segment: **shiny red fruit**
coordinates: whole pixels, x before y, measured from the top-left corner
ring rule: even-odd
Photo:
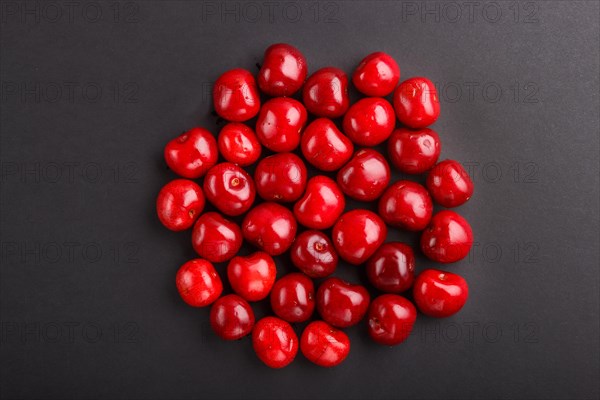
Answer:
[[[201,259],[193,259],[183,264],[178,271],[176,275],[176,286],[181,297],[188,305],[195,307],[204,307],[214,302],[221,294],[223,289],[222,282],[217,272],[212,264],[208,261]]]
[[[173,231],[181,231],[190,228],[203,210],[205,205],[205,199],[201,188],[195,182],[185,179],[177,179],[168,183],[162,187],[158,195],[156,203],[156,207],[158,218],[165,227]]]
[[[413,297],[418,308],[423,313],[431,317],[441,318],[450,316],[460,311],[467,301],[468,295],[468,285],[464,278],[456,274],[444,271],[433,269],[426,269],[417,278],[413,290]]]
[[[304,195],[296,203],[294,207],[294,215],[300,224],[312,229],[326,229],[331,227],[342,213],[345,207],[345,198],[341,190],[335,181],[325,176],[315,176],[308,181]]]
[[[344,117],[343,122],[343,131],[356,145],[372,147],[385,141],[391,134],[395,127],[396,122],[396,118],[393,107],[387,100],[377,97],[370,97],[359,100],[350,107]]]
[[[368,96],[379,97],[384,97],[392,93],[398,83],[400,76],[400,68],[394,59],[389,55],[383,52],[376,52],[369,55],[362,60],[354,72],[352,79],[354,85],[358,91]]]
[[[333,367],[338,365],[345,360],[349,353],[350,349],[350,341],[348,336],[342,331],[333,327],[325,322],[321,321],[312,321],[303,331],[300,341],[300,347],[301,351],[306,358],[317,365],[324,367]]]
[[[307,113],[305,107],[298,101],[291,98],[281,97],[277,97],[266,102],[262,107],[259,114],[256,125],[256,133],[259,140],[265,147],[275,152],[290,152],[296,148],[300,142],[301,133],[307,121]]]
[[[387,235],[387,228],[383,220],[376,214],[370,211],[361,209],[356,209],[347,212],[341,216],[334,226],[332,233],[332,239],[335,247],[340,257],[349,263],[355,265],[362,264],[375,253],[385,240]]]
[[[305,274],[312,278],[322,278],[331,275],[336,269],[338,262],[338,256],[333,245],[328,237],[323,232],[315,230],[309,230],[303,232],[297,236],[291,248],[291,260],[293,264]]]
[[[260,99],[255,79],[249,71],[242,69],[233,69],[222,74],[217,80],[213,88],[213,100],[216,113],[221,117],[226,120],[234,122],[242,122],[250,119],[258,114],[260,107]]]
[[[270,301],[273,312],[279,317],[286,321],[293,323],[306,321],[312,316],[315,306],[315,290],[313,282],[309,277],[301,273],[291,273],[284,276],[275,282],[270,294]]]
[[[318,70],[311,75],[307,80],[303,88],[303,102],[309,112],[318,117],[336,118],[342,116],[347,111],[349,106],[348,85],[348,78],[344,71],[333,67],[327,67]]]
[[[367,262],[366,269],[368,278],[375,288],[388,293],[400,293],[409,289],[413,284],[415,272],[415,259],[413,251],[411,247],[403,243],[397,242],[388,242],[379,247],[373,255]]]
[[[334,171],[340,168],[351,158],[354,148],[352,141],[341,132],[332,121],[326,118],[318,118],[308,125],[302,135],[301,142],[301,149],[306,161],[322,171]]]
[[[425,77],[415,77],[402,82],[396,89],[393,96],[393,102],[397,117],[402,124],[412,129],[424,128],[434,123],[438,118],[440,111],[440,106],[437,91],[433,83]]]
[[[423,253],[431,260],[442,263],[450,263],[458,261],[467,256],[473,244],[473,237],[472,230],[468,222],[461,216],[453,211],[447,210],[443,210],[433,216],[429,226],[422,233],[420,242]]]
[[[255,322],[255,318],[254,313],[249,303],[241,297],[235,294],[230,294],[220,298],[212,305],[210,313],[210,323],[213,330],[219,337],[225,340],[237,340],[247,335],[251,332]]]
[[[376,342],[384,345],[391,346],[396,345],[406,340],[412,331],[417,315],[416,309],[412,303],[404,297],[393,294],[384,294],[374,299],[369,308],[368,321],[368,331],[371,338]]]
[[[276,97],[281,96],[291,96],[301,88],[306,78],[308,69],[306,60],[303,54],[296,48],[288,44],[280,43],[269,46],[265,52],[263,62],[258,75],[258,84],[261,91],[270,96]]]
[[[196,222],[192,234],[192,244],[196,252],[203,258],[215,263],[225,262],[235,256],[241,247],[243,239],[240,227],[235,223],[225,218],[216,212],[209,212],[201,215]]]
[[[218,157],[217,143],[213,135],[208,130],[201,128],[193,128],[168,142],[164,150],[164,154],[165,160],[169,168],[179,175],[185,178],[195,179],[204,176],[209,169],[216,164]]]
[[[355,153],[348,163],[338,171],[337,177],[337,181],[340,187],[345,194],[357,200],[364,201],[373,201],[380,197],[386,188],[390,180],[391,174],[389,166],[383,155],[372,149],[362,149]]]
[[[272,288],[276,278],[277,269],[274,260],[267,254],[263,252],[256,252],[248,256],[235,256],[229,263],[227,267],[227,275],[233,291],[248,301],[258,301],[267,297]]]
[[[412,130],[405,128],[395,129],[388,141],[388,153],[391,163],[403,173],[412,174],[420,174],[425,172],[432,168],[438,160],[441,150],[441,143],[438,134],[434,131],[428,128],[416,130]]]
[[[234,164],[226,162],[215,165],[209,170],[204,180],[203,186],[206,197],[216,208],[224,214],[231,216],[237,216],[246,212],[252,205],[255,199],[256,192],[254,183],[252,179],[245,170]]]
[[[381,197],[379,201],[378,213],[386,223],[392,226],[411,231],[420,231],[426,228],[431,219],[433,210],[433,204],[429,194],[423,186],[415,182],[406,180],[401,180],[396,182],[387,188]]]
[[[243,221],[242,226],[243,237],[250,243],[262,250],[271,255],[280,255],[289,249],[295,237],[297,229],[297,224],[292,212],[288,209],[276,203],[270,202],[266,202],[258,205],[247,213]]]
[[[369,306],[370,297],[368,291],[362,286],[349,283],[338,278],[328,278],[319,287],[317,293],[317,309],[324,321],[338,328],[345,328],[357,324],[365,315]]]
[[[245,124],[232,122],[225,125],[221,130],[218,137],[218,148],[221,155],[229,162],[242,166],[247,166],[252,164],[260,158],[262,148],[253,130]]]
[[[436,202],[444,207],[448,208],[460,206],[470,199],[474,190],[474,186],[470,177],[461,164],[453,160],[444,160],[437,164],[428,174],[426,184],[427,188]]]
[[[259,359],[268,366],[272,368],[282,368],[293,362],[298,350],[298,337],[289,323],[278,318],[274,317],[265,317],[257,322],[252,333],[252,342],[254,350]]]
[[[301,158],[292,153],[279,153],[274,155],[263,158],[258,164],[255,170],[254,179],[257,191],[260,197],[267,201],[286,202],[296,201],[304,192],[307,181],[307,170],[305,165]]]

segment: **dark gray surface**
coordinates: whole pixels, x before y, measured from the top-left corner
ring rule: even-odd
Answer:
[[[6,398],[167,398],[444,398],[598,398],[599,354],[599,173],[599,7],[597,1],[475,2],[293,2],[271,6],[267,3],[164,1],[103,2],[27,2],[28,14],[23,2],[2,1],[1,28],[1,183],[1,397]],[[412,338],[394,349],[371,344],[362,325],[348,330],[353,346],[346,363],[333,370],[317,369],[300,355],[291,366],[277,372],[264,367],[254,356],[249,339],[230,344],[215,339],[207,323],[208,311],[188,308],[178,298],[172,281],[179,264],[194,256],[187,231],[176,235],[162,228],[153,213],[155,194],[172,176],[161,159],[162,146],[177,133],[198,124],[216,131],[210,100],[210,83],[224,70],[239,66],[253,70],[269,43],[289,41],[306,53],[311,71],[330,64],[350,71],[365,54],[385,50],[398,60],[404,77],[427,75],[441,87],[442,115],[434,127],[443,140],[443,158],[453,158],[470,165],[476,186],[476,196],[458,211],[471,221],[477,242],[470,258],[447,268],[463,275],[470,284],[471,298],[461,313],[444,321],[419,317]],[[340,275],[355,281],[365,279],[352,266],[340,265]],[[416,242],[416,237],[392,231],[390,237]],[[419,257],[418,269],[435,265]],[[292,268],[280,260],[280,274]],[[93,23],[98,8],[103,15]]]

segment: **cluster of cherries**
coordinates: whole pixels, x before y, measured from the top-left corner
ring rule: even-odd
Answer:
[[[433,201],[448,209],[465,203],[473,194],[473,183],[460,163],[452,160],[438,161],[441,148],[439,135],[427,127],[439,117],[439,101],[435,87],[427,78],[415,77],[399,83],[400,69],[392,57],[380,51],[366,56],[352,74],[352,84],[366,97],[350,105],[347,76],[342,70],[331,67],[319,69],[307,78],[307,62],[299,50],[287,44],[274,44],[266,50],[257,81],[249,71],[240,68],[227,71],[218,78],[213,89],[214,110],[226,122],[217,138],[205,128],[194,128],[167,143],[164,153],[167,165],[182,178],[167,183],[157,196],[158,219],[170,230],[181,231],[193,227],[192,245],[200,257],[184,263],[176,274],[176,286],[183,300],[193,307],[211,306],[210,323],[217,336],[231,341],[251,334],[256,355],[269,367],[280,368],[290,364],[299,349],[311,361],[322,366],[335,366],[344,360],[350,351],[349,337],[339,328],[351,327],[367,316],[369,337],[380,344],[395,345],[408,338],[418,314],[412,302],[398,294],[413,288],[413,300],[424,315],[443,318],[458,312],[466,302],[469,290],[464,279],[453,273],[428,268],[415,278],[415,258],[411,246],[398,242],[385,243],[388,226],[421,233],[420,249],[429,259],[441,263],[453,263],[467,256],[474,240],[469,222],[451,209],[433,213]],[[369,282],[383,294],[371,300],[366,287],[333,277],[339,258],[353,265],[365,264]],[[273,257],[289,251],[292,264],[299,269],[276,280],[277,270]],[[391,184],[389,162],[403,174],[427,174],[426,185],[403,179]],[[269,298],[274,315],[256,321],[250,303]],[[345,196],[364,202],[378,201],[378,213],[362,208],[345,212]],[[223,283],[213,264],[228,262],[226,274],[234,293],[222,297]],[[307,324],[299,340],[290,323],[309,321],[316,307],[321,319]],[[238,256],[243,240],[260,250],[247,256]],[[304,160],[324,173],[309,178]],[[373,148],[387,140],[388,159]],[[207,199],[219,212],[202,213]],[[258,162],[253,177],[243,168]],[[242,123],[256,117],[255,130]],[[229,218],[244,215],[241,226]],[[261,105],[259,90],[270,98]],[[315,290],[314,278],[325,278]],[[341,118],[342,131],[331,119]],[[302,102],[290,97],[300,91]],[[265,148],[274,154],[260,158]],[[393,94],[393,105],[383,97]],[[204,177],[202,187],[193,180]],[[254,205],[256,194],[264,201]],[[337,171],[336,181],[327,176]],[[316,118],[307,125],[309,113]],[[396,130],[396,117],[403,126]],[[298,223],[306,229],[298,234]],[[219,163],[219,154],[226,160]]]

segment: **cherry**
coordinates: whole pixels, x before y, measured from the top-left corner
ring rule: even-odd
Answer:
[[[272,368],[282,368],[293,362],[298,350],[298,339],[296,334],[289,323],[278,318],[269,316],[258,321],[255,326],[252,333],[252,341],[254,350],[260,360],[268,366]]]
[[[205,199],[201,188],[195,182],[185,179],[177,179],[168,183],[162,187],[157,197],[156,206],[158,217],[162,224],[167,228],[173,231],[181,231],[190,228],[203,210],[205,205]]]
[[[417,278],[413,290],[413,297],[418,308],[422,313],[431,317],[442,318],[450,316],[460,311],[467,301],[468,295],[468,288],[467,283],[464,278],[454,273],[433,269],[426,269]]]
[[[282,254],[289,249],[295,237],[297,229],[297,224],[292,212],[288,209],[276,203],[270,202],[266,202],[258,205],[247,213],[243,221],[242,226],[243,237],[250,243],[262,250],[273,256]]]
[[[233,291],[248,301],[258,301],[267,297],[275,281],[277,271],[275,263],[271,256],[266,253],[258,251],[248,256],[235,256],[229,263],[227,267],[227,275]]]
[[[241,229],[238,225],[222,216],[216,212],[209,212],[200,216],[196,222],[192,234],[192,244],[196,252],[203,258],[215,263],[223,262],[232,258],[240,249],[243,241]]]
[[[254,184],[252,179],[245,170],[234,164],[226,162],[215,165],[209,170],[204,180],[204,191],[208,200],[220,211],[224,214],[231,216],[237,216],[246,212],[252,205],[255,199],[256,192]]]
[[[324,367],[333,367],[338,365],[345,360],[349,353],[350,349],[350,341],[348,336],[342,331],[333,327],[325,322],[321,321],[313,321],[303,331],[300,341],[300,347],[301,351],[306,358],[317,365]]]
[[[309,277],[301,273],[290,273],[275,282],[270,295],[270,301],[273,311],[276,315],[284,320],[292,323],[303,322],[309,319],[313,313],[315,306],[315,290],[313,282]]]
[[[355,265],[362,264],[375,253],[375,252],[383,243],[387,235],[387,228],[383,220],[376,214],[368,210],[360,209],[356,209],[347,212],[341,216],[334,226],[332,233],[332,237],[334,245],[340,257],[349,263]]]
[[[212,305],[210,313],[210,323],[213,330],[219,337],[225,340],[237,340],[249,334],[254,326],[255,318],[254,313],[249,303],[241,297],[235,294],[230,294],[220,298]]]
[[[338,278],[328,278],[319,287],[317,293],[317,309],[323,320],[332,325],[339,328],[345,328],[356,324],[363,318],[367,311],[369,305],[370,297],[368,291],[362,286],[349,283]]]
[[[308,181],[304,195],[297,201],[294,207],[294,215],[300,224],[312,229],[326,229],[331,227],[342,213],[345,207],[345,198],[341,190],[335,181],[325,176],[320,175],[312,178]]]
[[[218,137],[218,148],[221,155],[229,162],[243,166],[247,166],[252,164],[258,160],[261,154],[262,149],[257,137],[253,130],[245,124],[232,122],[225,125],[221,130]]]
[[[453,160],[444,160],[439,163],[428,173],[426,185],[433,198],[436,202],[444,207],[448,208],[460,206],[469,200],[473,194],[474,188],[473,182],[461,164]]]
[[[387,188],[379,200],[379,214],[387,224],[407,230],[412,231],[420,231],[426,228],[432,218],[433,206],[432,201],[428,192],[423,186],[415,182],[406,180],[401,180],[396,182]]]
[[[355,143],[362,146],[374,146],[379,144],[388,139],[395,127],[396,119],[393,106],[387,100],[377,97],[370,97],[359,100],[350,107],[344,117],[343,122],[343,129],[345,134]]]
[[[433,216],[429,225],[422,233],[420,242],[423,253],[429,258],[434,261],[442,263],[450,263],[458,261],[467,256],[473,244],[473,237],[472,230],[468,222],[461,216],[453,211],[447,210],[443,210]]]
[[[304,273],[312,278],[322,278],[330,275],[335,271],[338,261],[338,256],[329,238],[322,232],[315,230],[309,230],[303,232],[297,236],[291,248],[291,260],[294,265]]]
[[[204,176],[210,167],[216,164],[218,157],[217,143],[213,135],[208,130],[201,128],[193,128],[168,142],[164,150],[164,154],[165,160],[169,168],[179,175],[185,178],[195,179]]]
[[[351,158],[354,148],[352,141],[341,132],[332,121],[326,118],[318,118],[307,126],[301,138],[301,149],[304,156],[307,161],[317,168],[323,171],[334,171],[340,168]]]
[[[258,114],[260,107],[260,99],[255,79],[249,71],[237,68],[223,73],[217,80],[213,88],[213,100],[216,113],[225,120],[236,122],[242,122],[250,119]]]
[[[352,81],[358,91],[368,96],[377,97],[384,97],[390,94],[394,89],[398,83],[400,76],[400,68],[394,59],[389,55],[383,52],[374,52],[364,58],[357,67],[353,74]]]
[[[423,77],[415,77],[402,82],[396,89],[393,96],[393,103],[396,114],[401,123],[410,128],[424,128],[434,123],[437,119],[440,112],[440,108],[438,94],[433,82]]]
[[[338,171],[337,177],[337,181],[340,187],[345,194],[357,200],[364,201],[373,201],[382,195],[390,180],[391,174],[389,166],[384,157],[378,152],[372,149],[362,149],[355,153],[348,163]]]
[[[179,269],[176,275],[176,286],[181,297],[188,305],[195,307],[203,307],[212,303],[219,297],[222,292],[223,288],[221,280],[213,265],[208,261],[201,259],[193,259],[183,264]]]
[[[307,181],[307,170],[305,165],[301,158],[292,153],[280,153],[264,158],[258,163],[255,171],[254,178],[256,189],[260,197],[268,201],[289,202],[297,200],[304,192]]]
[[[412,174],[420,174],[425,172],[432,168],[438,160],[441,150],[441,143],[438,134],[434,131],[428,128],[424,128],[416,130],[412,130],[405,128],[395,129],[388,141],[388,153],[391,163],[403,173]]]
[[[283,97],[277,97],[266,102],[261,109],[256,124],[256,133],[259,140],[265,147],[275,152],[289,152],[295,149],[300,143],[301,132],[305,125],[307,120],[307,113],[304,105],[295,99]]]
[[[344,71],[340,69],[332,67],[328,67],[317,70],[307,80],[303,88],[303,102],[309,112],[318,117],[336,118],[342,116],[347,110],[349,106],[348,87],[348,78]]]
[[[406,340],[409,336],[416,320],[417,313],[413,304],[408,300],[401,296],[393,294],[384,294],[374,299],[369,308],[368,321],[368,331],[371,338],[376,342],[385,345],[391,346],[396,345]]]
[[[400,293],[409,289],[413,285],[415,270],[415,259],[413,251],[411,247],[405,244],[398,242],[390,242],[382,245],[373,255],[368,261],[366,267],[368,279],[372,283],[374,287],[384,292],[393,293]]]
[[[291,96],[301,88],[307,76],[307,63],[305,58],[301,52],[296,48],[288,44],[281,43],[272,45],[265,51],[262,65],[258,75],[258,84],[261,91],[270,96],[276,97],[281,96]]]

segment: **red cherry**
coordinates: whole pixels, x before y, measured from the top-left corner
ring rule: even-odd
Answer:
[[[253,311],[249,303],[241,297],[235,294],[230,294],[220,298],[212,305],[210,313],[210,323],[213,330],[218,336],[225,340],[237,340],[249,334],[254,326],[255,318]]]
[[[322,232],[314,230],[307,230],[298,235],[291,248],[291,260],[294,265],[311,278],[322,278],[330,275],[335,271],[338,261],[338,256],[329,238]]]
[[[406,180],[401,180],[396,182],[387,188],[379,200],[379,214],[387,224],[407,230],[412,231],[420,231],[426,228],[431,219],[433,208],[432,201],[428,192],[423,186],[415,182]]]
[[[413,296],[419,310],[426,315],[431,317],[442,318],[450,316],[460,311],[467,301],[468,295],[468,285],[464,278],[456,274],[444,271],[433,269],[426,269],[417,278],[413,290]]]
[[[288,209],[276,203],[270,202],[266,202],[258,205],[249,212],[244,219],[242,225],[242,230],[244,238],[250,243],[262,250],[273,256],[282,254],[289,249],[295,237],[297,229],[297,224],[292,212]]]
[[[367,311],[369,305],[370,297],[368,291],[362,286],[349,283],[338,278],[328,278],[319,287],[317,293],[317,309],[323,320],[332,325],[339,328],[345,328],[356,324],[363,318]]]
[[[268,366],[272,368],[282,368],[293,362],[298,350],[298,339],[296,334],[289,323],[278,318],[274,317],[265,317],[257,322],[252,333],[252,341],[254,350],[260,360]]]
[[[281,43],[272,45],[265,51],[263,62],[258,77],[258,84],[261,91],[270,96],[276,97],[281,96],[291,96],[301,88],[307,76],[307,63],[305,58],[301,52],[296,48],[288,44]]]
[[[213,100],[216,113],[221,117],[226,120],[234,122],[242,122],[250,119],[257,115],[260,108],[260,99],[255,79],[249,71],[240,68],[226,71],[217,79],[213,88]]]
[[[352,105],[344,116],[343,123],[344,133],[356,144],[362,146],[374,146],[379,144],[388,139],[395,127],[396,120],[393,107],[388,101],[382,98],[374,97],[369,97],[360,100]]]
[[[270,295],[270,302],[274,313],[279,317],[291,323],[304,322],[310,318],[315,308],[315,290],[313,282],[310,278],[303,274],[299,273],[290,273],[275,282]]]
[[[460,163],[453,160],[444,160],[437,164],[429,173],[427,177],[426,185],[433,198],[436,202],[444,207],[448,208],[460,206],[470,199],[474,190],[474,186],[471,179]]]
[[[274,155],[263,158],[258,164],[255,171],[254,178],[256,189],[260,197],[267,201],[289,202],[297,200],[303,193],[305,189],[307,181],[307,170],[305,165],[301,158],[292,153],[279,153]]]
[[[183,264],[179,269],[176,275],[176,286],[181,297],[188,305],[195,307],[203,307],[212,303],[219,297],[222,292],[223,288],[221,280],[213,265],[208,261],[201,259],[193,259]]]
[[[303,102],[309,112],[318,117],[336,118],[342,116],[347,110],[349,106],[348,87],[348,78],[344,71],[333,67],[327,67],[318,70],[311,75],[307,80],[303,88]]]
[[[378,152],[372,149],[362,149],[355,153],[348,163],[338,171],[337,177],[337,181],[340,187],[345,194],[357,200],[364,201],[373,201],[382,195],[390,180],[391,174],[389,166],[384,157]]]
[[[241,229],[238,225],[215,212],[209,212],[200,216],[196,222],[192,234],[192,244],[196,252],[203,258],[215,263],[223,262],[232,258],[240,249],[243,241]]]
[[[427,229],[423,231],[420,242],[423,253],[429,258],[434,261],[442,263],[450,263],[458,261],[467,256],[473,244],[473,237],[472,230],[468,222],[461,216],[454,211],[444,210],[434,214]]]
[[[413,304],[408,300],[401,296],[393,294],[384,294],[374,299],[369,308],[368,323],[368,331],[371,338],[376,342],[385,345],[391,346],[396,345],[406,340],[412,331],[416,318],[416,310]]]
[[[193,128],[168,142],[164,150],[164,154],[165,160],[170,169],[179,175],[185,178],[195,179],[204,176],[210,167],[216,164],[218,157],[217,143],[214,137],[208,130],[201,128]]]
[[[350,349],[350,341],[347,335],[342,331],[333,327],[325,322],[321,321],[313,321],[303,331],[300,341],[300,347],[301,351],[306,358],[317,365],[324,367],[333,367],[338,365],[345,360],[349,353]]]
[[[181,231],[190,228],[203,210],[205,205],[205,199],[201,188],[195,182],[185,179],[177,179],[168,183],[162,187],[157,197],[156,206],[158,217],[162,224],[167,228],[173,231]]]
[[[304,195],[297,202],[294,207],[294,215],[300,224],[312,229],[326,229],[331,227],[342,213],[345,207],[345,198],[341,190],[335,181],[325,176],[315,176],[308,181]]]
[[[352,81],[357,90],[368,96],[379,97],[384,97],[390,94],[394,89],[398,83],[400,76],[400,68],[394,59],[389,55],[383,52],[374,52],[363,59],[354,72]]]
[[[398,242],[390,242],[382,245],[373,255],[368,261],[366,268],[369,281],[378,289],[384,292],[393,293],[400,293],[409,289],[413,285],[415,270],[415,259],[413,251],[411,247],[405,244]]]
[[[436,88],[432,82],[426,78],[422,77],[415,77],[402,82],[396,89],[393,96],[393,103],[396,114],[401,123],[410,128],[424,128],[434,123],[438,118],[440,111],[439,99]]]
[[[261,154],[262,149],[260,143],[253,130],[245,124],[232,122],[225,125],[220,131],[218,139],[218,146],[220,154],[229,162],[243,166],[247,166],[252,164],[258,160]]]
[[[246,212],[252,205],[255,199],[256,192],[253,180],[246,171],[234,164],[226,162],[215,165],[209,170],[204,180],[203,186],[206,197],[216,208],[224,214],[231,216],[237,216]]]
[[[387,228],[383,220],[376,214],[370,211],[361,209],[356,209],[347,212],[341,216],[334,226],[332,233],[332,237],[334,245],[340,257],[351,264],[357,265],[363,263],[374,254],[377,249],[383,244],[387,235]]]
[[[404,128],[394,130],[388,141],[388,152],[391,163],[403,173],[412,174],[420,174],[425,172],[434,166],[438,159],[441,151],[441,143],[438,134],[434,131],[428,128],[416,130],[412,130]]]
[[[263,252],[256,252],[248,256],[235,256],[229,263],[227,267],[227,275],[233,291],[248,301],[258,301],[267,297],[275,281],[277,271],[275,263],[271,256]]]
[[[289,152],[295,149],[299,145],[300,141],[301,132],[305,125],[307,120],[307,113],[305,107],[298,101],[291,98],[279,97],[267,101],[261,108],[256,124],[256,133],[259,140],[265,147],[275,152]]]
[[[350,139],[337,129],[336,125],[330,120],[326,118],[318,118],[308,125],[302,135],[301,142],[301,149],[304,156],[307,161],[317,168],[323,171],[334,171],[342,167],[350,158],[354,150],[354,147]]]

